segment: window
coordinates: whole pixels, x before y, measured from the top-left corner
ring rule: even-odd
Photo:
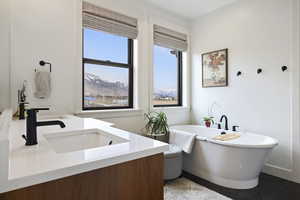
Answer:
[[[83,31],[83,110],[117,109],[126,108],[133,108],[133,40],[122,36],[119,36],[101,31],[84,28]]]
[[[182,52],[168,48],[163,47],[156,45],[154,47],[154,88],[153,101],[154,107],[173,106],[182,106]]]
[[[154,62],[154,77],[153,79],[154,83],[153,88],[154,86],[153,103],[154,107],[181,106],[182,106],[182,53],[188,51],[188,37],[186,34],[175,31],[159,25],[153,24],[153,32],[154,52],[153,56]]]

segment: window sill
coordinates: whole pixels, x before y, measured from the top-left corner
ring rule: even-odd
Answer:
[[[190,112],[191,108],[190,110],[190,107],[184,106],[179,106],[175,107],[153,107],[153,111],[157,111],[168,112],[175,112],[179,111]]]
[[[83,117],[95,118],[100,119],[119,118],[126,117],[139,116],[143,115],[143,110],[141,109],[118,109],[114,110],[100,110],[86,111],[82,111],[78,113],[76,113],[76,116]]]

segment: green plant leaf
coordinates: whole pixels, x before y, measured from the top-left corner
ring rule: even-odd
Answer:
[[[147,132],[149,134],[155,135],[160,134],[166,134],[169,132],[169,128],[166,114],[163,112],[150,112],[144,114],[146,122],[146,124],[144,128]]]

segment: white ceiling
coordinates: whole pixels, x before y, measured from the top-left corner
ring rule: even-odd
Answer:
[[[195,19],[200,16],[210,12],[219,8],[237,1],[238,0],[144,0],[158,7],[169,11],[182,17],[183,17],[190,19]]]

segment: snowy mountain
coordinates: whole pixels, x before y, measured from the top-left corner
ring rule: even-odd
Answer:
[[[84,77],[85,89],[85,96],[95,96],[93,97],[100,96],[120,96],[120,97],[124,96],[128,96],[128,86],[123,83],[118,81],[116,82],[109,82],[102,79],[98,76],[93,74],[87,73],[86,72]]]
[[[177,90],[173,89],[170,89],[166,90],[155,90],[154,95],[155,98],[161,98],[172,97],[176,97],[177,95]]]

